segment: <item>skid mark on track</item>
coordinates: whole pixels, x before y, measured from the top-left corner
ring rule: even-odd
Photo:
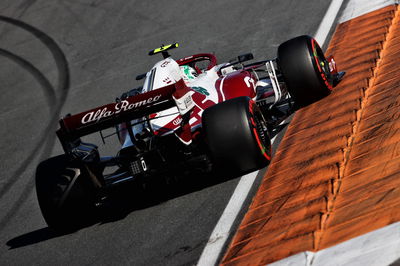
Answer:
[[[54,91],[53,87],[49,81],[42,73],[42,72],[33,65],[28,61],[21,57],[9,51],[0,48],[0,56],[6,57],[7,58],[11,60],[30,73],[36,80],[41,86],[44,92],[44,94],[46,98],[49,109],[50,116],[52,113],[53,106],[57,99]]]
[[[55,142],[55,138],[54,134],[48,134],[55,131],[61,110],[66,100],[68,94],[70,83],[70,75],[68,63],[64,53],[55,41],[45,33],[38,29],[22,21],[4,16],[0,16],[0,22],[5,22],[24,30],[32,34],[48,48],[54,58],[58,72],[58,79],[56,89],[52,86],[40,71],[35,68],[32,64],[8,51],[2,50],[2,55],[12,59],[21,64],[29,71],[33,74],[45,90],[45,94],[49,95],[48,100],[56,100],[50,105],[51,111],[50,119],[44,130],[42,135],[37,141],[37,143],[26,159],[22,161],[18,169],[8,179],[0,190],[0,199],[5,195],[20,178],[35,157],[39,157],[42,160],[48,157]],[[22,192],[7,212],[3,212],[3,217],[0,221],[0,228],[4,228],[4,226],[27,198],[34,188],[34,178],[32,177],[28,182]]]

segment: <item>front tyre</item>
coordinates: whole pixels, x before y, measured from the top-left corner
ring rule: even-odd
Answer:
[[[95,207],[94,201],[95,197],[95,187],[90,179],[88,170],[82,162],[72,161],[65,155],[60,155],[41,162],[37,168],[36,175],[36,190],[39,204],[44,218],[49,227],[60,233],[65,233],[74,231],[87,225],[93,220]]]
[[[203,128],[205,137],[213,164],[227,172],[241,175],[251,171],[265,167],[269,162],[271,158],[271,145],[264,117],[255,102],[247,97],[239,97],[215,105],[205,110],[202,117]]]
[[[329,69],[329,64],[316,40],[309,36],[304,35],[289,40],[281,44],[278,49],[278,64],[281,71],[288,90],[294,100],[296,107],[299,108],[309,105],[325,97],[330,94],[333,87],[334,78]]]

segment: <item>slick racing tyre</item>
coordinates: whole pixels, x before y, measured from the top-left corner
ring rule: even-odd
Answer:
[[[202,120],[205,137],[213,164],[217,166],[218,169],[222,169],[230,173],[241,174],[264,167],[269,163],[271,156],[271,145],[265,121],[263,116],[257,105],[249,97],[239,97],[218,104],[206,109],[203,114]]]
[[[282,43],[278,48],[278,64],[289,92],[293,99],[297,108],[300,108],[311,104],[321,99],[330,94],[333,87],[333,76],[330,72],[329,65],[321,49],[316,40],[309,36],[300,36]]]
[[[94,203],[95,195],[95,188],[89,176],[88,171],[82,163],[78,162],[73,162],[65,155],[61,155],[46,160],[39,164],[36,173],[36,189],[38,200],[43,216],[49,227],[60,233],[68,233],[88,225],[93,217],[95,207]]]

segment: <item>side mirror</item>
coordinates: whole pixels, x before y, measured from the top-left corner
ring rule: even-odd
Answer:
[[[247,54],[240,55],[239,54],[238,59],[239,63],[240,63],[254,59],[254,57],[252,53],[245,53]]]
[[[141,74],[136,76],[136,80],[141,80],[145,78],[147,74],[148,73],[143,73],[145,74]]]

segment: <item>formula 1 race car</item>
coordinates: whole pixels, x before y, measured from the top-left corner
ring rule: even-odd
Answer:
[[[51,158],[39,164],[36,174],[36,187],[39,204],[43,215],[49,227],[64,232],[79,228],[83,220],[91,214],[99,201],[111,187],[127,182],[144,183],[148,180],[184,172],[198,171],[206,173],[222,170],[233,175],[241,175],[266,166],[271,159],[270,133],[295,110],[309,105],[329,95],[345,73],[337,71],[333,57],[326,59],[320,47],[314,39],[308,36],[300,36],[285,42],[279,46],[276,59],[244,64],[254,58],[251,53],[242,55],[230,63],[217,64],[217,58],[212,54],[198,54],[175,60],[170,57],[169,50],[178,47],[177,43],[160,47],[151,51],[149,55],[161,54],[163,58],[148,73],[137,76],[138,80],[145,79],[143,86],[124,93],[115,102],[74,115],[68,115],[61,119],[57,135],[66,154]],[[96,145],[83,142],[81,137],[113,127],[122,146],[116,156],[101,157]],[[116,169],[109,173],[105,170],[111,168]]]

